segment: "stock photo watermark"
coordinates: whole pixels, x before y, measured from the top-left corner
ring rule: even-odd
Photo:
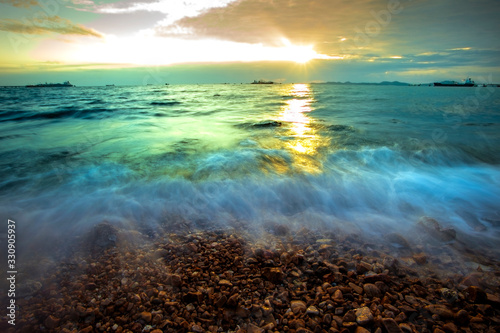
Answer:
[[[17,273],[16,264],[16,222],[12,220],[8,219],[7,224],[7,265],[6,274],[8,283],[7,298],[8,296],[7,316],[9,324],[14,326],[16,319],[16,277]]]
[[[354,29],[355,35],[351,38],[346,38],[341,44],[341,49],[343,54],[349,54],[359,49],[366,47],[370,44],[372,38],[376,38],[382,31],[386,27],[391,23],[393,16],[401,13],[404,9],[402,2],[411,2],[412,0],[401,1],[399,0],[389,0],[385,9],[382,9],[378,11],[371,10],[370,13],[372,19],[366,22],[363,28],[356,26]]]

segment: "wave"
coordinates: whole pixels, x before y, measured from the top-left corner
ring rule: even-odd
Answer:
[[[49,120],[69,118],[91,119],[98,118],[102,118],[107,113],[111,113],[116,110],[112,108],[99,108],[82,109],[75,107],[66,107],[57,110],[49,112],[45,111],[36,112],[30,111],[15,111],[5,112],[0,114],[0,122],[18,121],[37,120]]]
[[[153,101],[155,102],[151,102],[150,105],[161,106],[167,106],[178,105],[182,103],[178,101]]]
[[[180,174],[144,179],[126,166],[118,164],[107,164],[82,167],[59,176],[52,190],[45,188],[42,197],[21,198],[14,206],[33,215],[25,220],[40,223],[57,223],[61,227],[73,224],[83,225],[104,220],[128,221],[127,223],[150,223],[154,225],[166,224],[164,215],[179,214],[192,221],[209,219],[216,226],[229,225],[235,220],[257,225],[268,220],[285,221],[291,217],[311,214],[323,224],[340,225],[346,220],[367,232],[377,232],[387,228],[403,232],[422,215],[433,216],[455,227],[469,232],[471,224],[489,231],[493,227],[491,222],[499,218],[497,205],[500,200],[500,169],[483,165],[437,166],[421,163],[414,165],[396,151],[386,148],[355,151],[341,151],[332,154],[326,159],[323,173],[314,174],[290,172],[283,174],[271,167],[279,160],[284,164],[291,163],[293,158],[282,151],[265,151],[258,149],[248,149],[237,152],[212,153],[190,163],[193,169],[189,177]],[[15,197],[14,183],[8,182],[11,198]],[[47,204],[54,200],[58,203],[57,207]],[[3,207],[5,212],[12,211],[12,207]],[[157,163],[156,168],[168,167]],[[190,164],[183,160],[184,167]]]

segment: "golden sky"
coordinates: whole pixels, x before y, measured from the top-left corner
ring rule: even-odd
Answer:
[[[500,40],[497,35],[500,30],[500,2],[496,0],[357,0],[136,0],[114,1],[74,0],[0,0],[0,85],[2,77],[12,79],[16,74],[37,73],[68,72],[125,68],[149,68],[153,66],[160,71],[183,64],[205,64],[188,68],[199,70],[200,80],[205,80],[210,64],[221,65],[238,63],[250,73],[255,70],[255,64],[264,62],[267,71],[285,81],[301,79],[316,81],[357,80],[368,81],[395,80],[420,81],[439,79],[460,79],[464,76],[489,77],[500,82]],[[302,72],[308,75],[300,77],[297,65],[303,65]]]

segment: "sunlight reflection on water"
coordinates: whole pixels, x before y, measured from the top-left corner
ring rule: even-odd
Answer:
[[[322,146],[328,145],[329,140],[321,136],[310,126],[318,120],[311,117],[310,112],[314,110],[313,106],[315,102],[313,94],[308,84],[296,84],[290,87],[289,95],[294,97],[286,102],[280,112],[280,116],[278,120],[290,124],[290,128],[287,134],[288,141],[286,147],[291,150],[294,156],[295,165],[310,172],[321,172],[321,162],[316,158],[310,158],[318,154],[318,149]]]

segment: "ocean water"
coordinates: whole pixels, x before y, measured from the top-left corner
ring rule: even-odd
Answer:
[[[273,224],[283,224],[293,231],[302,228],[360,233],[381,241],[387,232],[396,232],[410,239],[419,220],[425,216],[433,218],[444,228],[454,228],[465,241],[497,246],[500,235],[500,89],[491,87],[466,88],[305,84],[259,85],[236,84],[232,85],[193,85],[55,88],[31,89],[20,87],[0,88],[0,218],[16,220],[19,251],[35,250],[45,244],[83,233],[100,222],[107,221],[119,227],[145,232],[234,228],[258,232]]]

